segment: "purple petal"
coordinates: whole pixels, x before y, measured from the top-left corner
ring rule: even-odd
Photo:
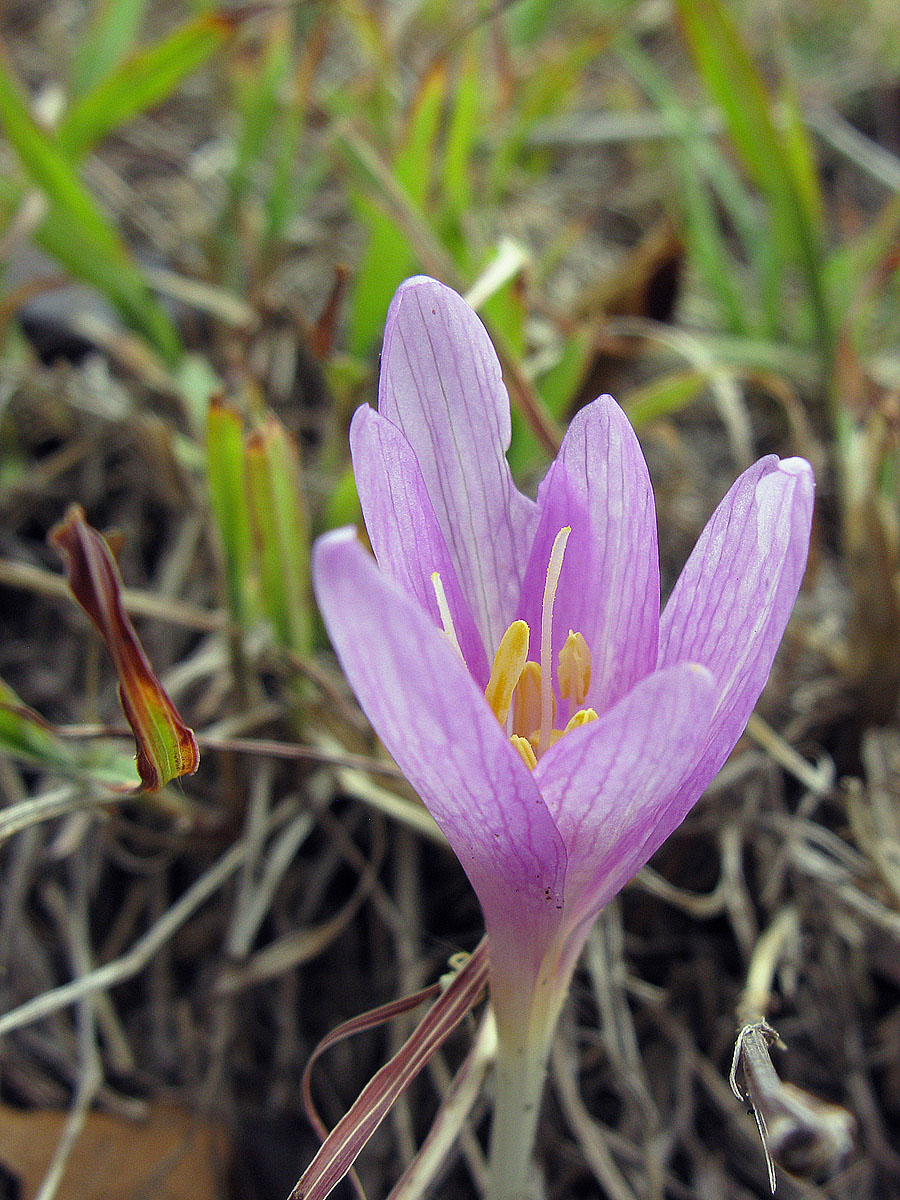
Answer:
[[[582,633],[592,654],[591,686],[586,703],[602,713],[656,667],[659,612],[659,569],[654,499],[646,464],[636,436],[622,409],[606,394],[581,410],[573,419],[556,460],[542,484],[538,494],[539,520],[525,577],[519,614],[532,628],[531,658],[539,658],[542,602],[547,565],[555,537],[561,528],[571,526],[555,601],[553,628],[553,663],[570,630]],[[560,722],[567,715],[560,709]]]
[[[565,919],[568,928],[591,917],[636,873],[687,814],[690,804],[683,799],[680,788],[706,743],[717,694],[714,677],[702,666],[685,663],[655,672],[638,683],[626,697],[599,719],[565,735],[540,760],[534,774],[550,813],[555,817],[568,854]]]
[[[509,742],[457,652],[427,614],[378,568],[351,530],[343,529],[319,538],[313,552],[313,577],[319,606],[346,677],[380,738],[424,801],[456,853],[481,902],[491,940],[493,970],[524,981],[533,980],[550,939],[559,925],[566,850],[531,774]]]
[[[386,323],[379,391],[379,412],[404,432],[416,456],[459,579],[489,657],[493,655],[514,613],[536,516],[536,505],[516,490],[505,455],[511,436],[509,404],[497,357],[484,328],[474,311],[453,290],[423,276],[405,282],[394,297]]]
[[[442,625],[431,574],[436,571],[440,574],[457,638],[468,668],[482,690],[488,684],[489,668],[484,648],[462,591],[414,453],[400,430],[365,404],[356,412],[349,432],[356,482],[368,534],[379,565],[429,614],[438,628]]]
[[[736,481],[707,524],[676,585],[661,617],[659,661],[660,667],[688,660],[703,663],[717,679],[719,696],[707,746],[686,786],[696,799],[726,760],[743,730],[766,681],[802,581],[808,553],[814,494],[814,478],[809,464],[798,458],[782,460],[770,455],[754,464]]]

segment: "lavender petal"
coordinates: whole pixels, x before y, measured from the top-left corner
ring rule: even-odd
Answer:
[[[509,742],[457,652],[427,614],[378,568],[348,528],[318,538],[313,555],[313,578],[320,609],[347,679],[376,731],[441,828],[479,896],[491,941],[492,968],[501,975],[530,987],[560,920],[566,857],[563,842],[533,777]]]
[[[568,858],[565,919],[568,928],[592,917],[634,875],[685,816],[690,806],[682,800],[681,788],[706,740],[716,697],[716,683],[709,670],[695,664],[683,663],[654,672],[636,685],[627,696],[600,718],[565,735],[539,761],[534,777],[565,841]]]
[[[538,495],[539,517],[518,611],[532,630],[531,657],[538,659],[544,582],[553,541],[561,528],[571,526],[555,601],[553,627],[553,661],[571,629],[583,634],[592,654],[591,684],[586,703],[602,714],[656,666],[659,613],[659,566],[654,498],[645,460],[636,436],[623,410],[606,394],[581,410],[573,419],[556,460],[542,484]]]
[[[739,477],[708,522],[674,589],[661,618],[659,664],[665,666],[688,660],[703,663],[716,679],[719,695],[707,743],[685,787],[696,798],[719,770],[741,734],[766,681],[801,584],[807,560],[814,496],[814,479],[810,465],[798,457],[781,461],[773,455],[760,460]]]
[[[489,657],[493,655],[506,628],[514,616],[526,556],[536,518],[536,505],[516,490],[505,455],[511,436],[509,404],[497,357],[484,328],[474,311],[453,290],[423,276],[404,282],[394,297],[386,323],[379,391],[379,411],[404,433],[416,456],[461,585]]]
[[[355,477],[369,538],[380,567],[428,612],[439,628],[442,624],[431,573],[439,572],[456,635],[468,668],[482,690],[488,682],[489,668],[484,648],[462,590],[412,448],[400,430],[366,404],[357,410],[351,425],[350,438]]]

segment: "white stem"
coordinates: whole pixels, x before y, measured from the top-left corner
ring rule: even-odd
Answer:
[[[491,1139],[489,1168],[490,1174],[489,1200],[536,1200],[539,1193],[535,1186],[535,1169],[531,1160],[546,1071],[548,1039],[543,1036],[536,1045],[517,1030],[499,1038],[496,1061],[495,1102]]]

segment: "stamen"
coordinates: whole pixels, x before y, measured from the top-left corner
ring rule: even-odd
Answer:
[[[485,695],[486,699],[501,725],[506,723],[515,690],[526,662],[530,635],[529,627],[523,620],[517,620],[510,625],[504,634],[496,653]]]
[[[539,730],[541,718],[541,669],[539,664],[529,660],[525,664],[513,697],[513,714],[512,727],[515,732],[529,738]]]
[[[463,661],[464,659],[455,629],[443,584],[439,572],[435,571],[431,574],[431,580],[435,595],[443,629],[449,640]]]
[[[534,750],[530,742],[525,738],[518,735],[513,735],[510,739],[511,743],[517,750],[528,768],[533,771],[537,764],[537,758]]]
[[[570,630],[567,639],[558,656],[557,675],[561,697],[570,699],[575,707],[583,704],[590,686],[591,674],[591,654],[583,635]]]
[[[554,541],[548,565],[542,605],[541,644],[541,721],[538,747],[540,752],[549,747],[553,721],[553,695],[551,658],[553,610],[566,545],[572,527],[563,527],[558,533]]]
[[[569,720],[563,732],[563,736],[573,730],[593,721],[598,718],[597,712],[592,708],[588,708],[577,711]]]

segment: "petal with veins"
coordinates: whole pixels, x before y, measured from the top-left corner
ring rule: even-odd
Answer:
[[[317,601],[347,679],[378,734],[443,831],[479,896],[492,942],[492,962],[505,978],[532,981],[560,919],[566,857],[562,839],[528,768],[509,741],[462,661],[428,614],[381,571],[356,538],[354,530],[343,529],[318,539],[313,556]]]
[[[431,576],[437,570],[447,599],[450,616],[463,656],[471,673],[482,688],[488,683],[489,669],[484,647],[461,589],[457,575],[414,454],[403,434],[385,418],[366,405],[357,410],[351,425],[350,438],[355,477],[367,531],[380,567],[426,610],[440,628],[442,621]]]
[[[659,660],[660,667],[687,660],[703,663],[716,678],[719,694],[707,744],[700,755],[688,786],[699,795],[721,767],[739,738],[766,682],[801,583],[807,560],[814,496],[812,468],[802,459],[779,460],[774,454],[758,461],[739,477],[708,522],[675,587],[661,618]]]
[[[511,436],[509,404],[496,353],[478,316],[455,292],[432,280],[417,276],[400,286],[389,311],[385,333],[379,389],[379,412],[403,432],[414,452],[466,598],[490,659],[513,617],[536,516],[536,505],[516,490],[505,455]]]
[[[532,629],[532,659],[539,656],[534,631],[540,629],[541,596],[550,550],[559,528],[571,526],[554,608],[553,657],[554,664],[570,630],[583,634],[591,654],[591,683],[585,702],[602,713],[656,666],[659,611],[659,573],[655,508],[651,485],[641,448],[626,415],[610,396],[602,396],[575,415],[556,460],[538,491],[539,521],[522,590],[519,613]]]
[[[539,762],[533,774],[567,847],[568,863],[566,886],[566,926],[570,926],[597,912],[636,872],[689,811],[678,800],[679,789],[706,740],[716,698],[715,679],[705,667],[684,663],[651,674],[639,683],[618,704],[597,719],[567,733]]]

